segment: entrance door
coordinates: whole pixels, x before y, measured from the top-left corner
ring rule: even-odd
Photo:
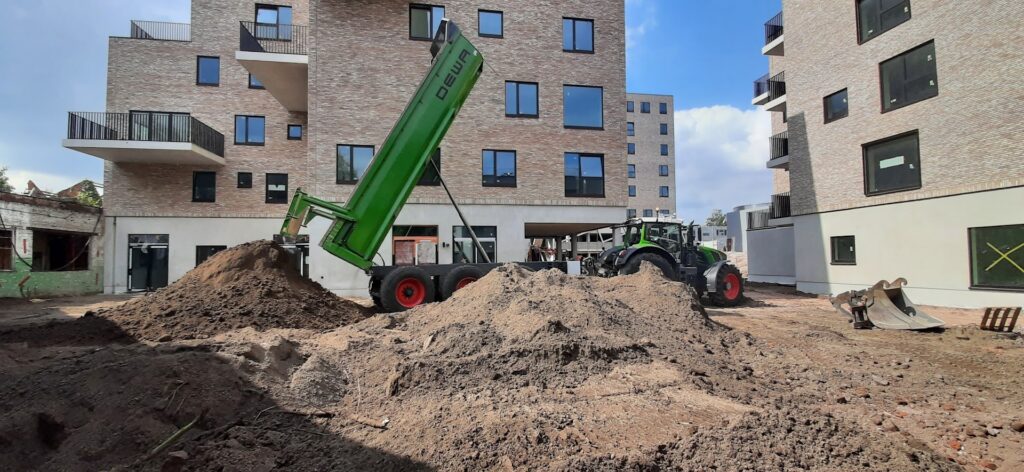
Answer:
[[[130,234],[128,238],[129,253],[128,262],[128,291],[150,291],[167,286],[169,279],[168,273],[169,261],[169,237],[165,234]]]

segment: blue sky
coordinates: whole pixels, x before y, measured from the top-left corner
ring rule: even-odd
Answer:
[[[627,88],[631,91],[675,95],[678,188],[677,197],[681,216],[702,221],[714,207],[727,211],[737,205],[768,200],[771,176],[763,165],[767,158],[768,114],[750,107],[752,81],[767,71],[767,59],[759,53],[763,40],[763,23],[781,10],[781,0],[626,0],[627,26]],[[6,85],[0,88],[0,166],[8,167],[12,182],[20,191],[30,177],[46,189],[57,190],[85,178],[102,181],[102,161],[62,148],[68,111],[99,111],[105,108],[107,36],[128,34],[130,19],[189,22],[189,0],[7,0],[7,27],[0,29],[0,74]],[[30,37],[32,47],[22,47]]]

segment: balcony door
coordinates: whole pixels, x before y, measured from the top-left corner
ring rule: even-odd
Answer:
[[[292,39],[292,7],[256,4],[255,37],[258,39],[281,40],[287,41]]]
[[[147,111],[130,111],[130,133],[129,140],[141,141],[184,142],[189,142],[190,115],[186,113],[154,112]]]

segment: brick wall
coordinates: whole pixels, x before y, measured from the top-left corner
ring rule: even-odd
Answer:
[[[673,96],[629,93],[626,98],[635,102],[634,112],[626,114],[626,121],[635,123],[635,136],[626,139],[636,144],[636,155],[627,156],[628,163],[636,165],[636,179],[629,179],[629,185],[637,185],[637,197],[629,198],[629,208],[637,210],[637,215],[642,217],[644,209],[667,209],[674,215],[676,211],[674,114],[674,101]],[[667,199],[660,197],[660,186],[670,186],[670,195]],[[651,102],[651,114],[641,113],[641,102]],[[669,165],[669,176],[665,177],[659,175],[659,165]],[[667,144],[669,148],[669,156],[662,156],[660,150],[661,144]],[[667,103],[668,114],[659,114],[659,103]],[[663,123],[668,125],[668,135],[660,135],[660,126]]]

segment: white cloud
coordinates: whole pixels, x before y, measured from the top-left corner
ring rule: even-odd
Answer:
[[[768,143],[771,132],[770,115],[762,110],[743,110],[731,106],[718,105],[675,111],[677,179],[680,216],[702,222],[715,207],[728,213],[733,207],[744,204],[768,201],[771,193],[771,172],[765,168],[769,150]]]
[[[626,34],[626,45],[627,49],[632,49],[636,47],[649,30],[657,26],[657,12],[654,4],[646,0],[626,0],[627,11],[638,14],[634,17],[632,14],[627,17]]]
[[[55,192],[65,189],[77,183],[82,180],[66,176],[40,172],[11,169],[8,169],[7,174],[10,183],[14,188],[15,193],[22,193],[27,187],[28,180],[31,180],[40,188],[46,191]]]

